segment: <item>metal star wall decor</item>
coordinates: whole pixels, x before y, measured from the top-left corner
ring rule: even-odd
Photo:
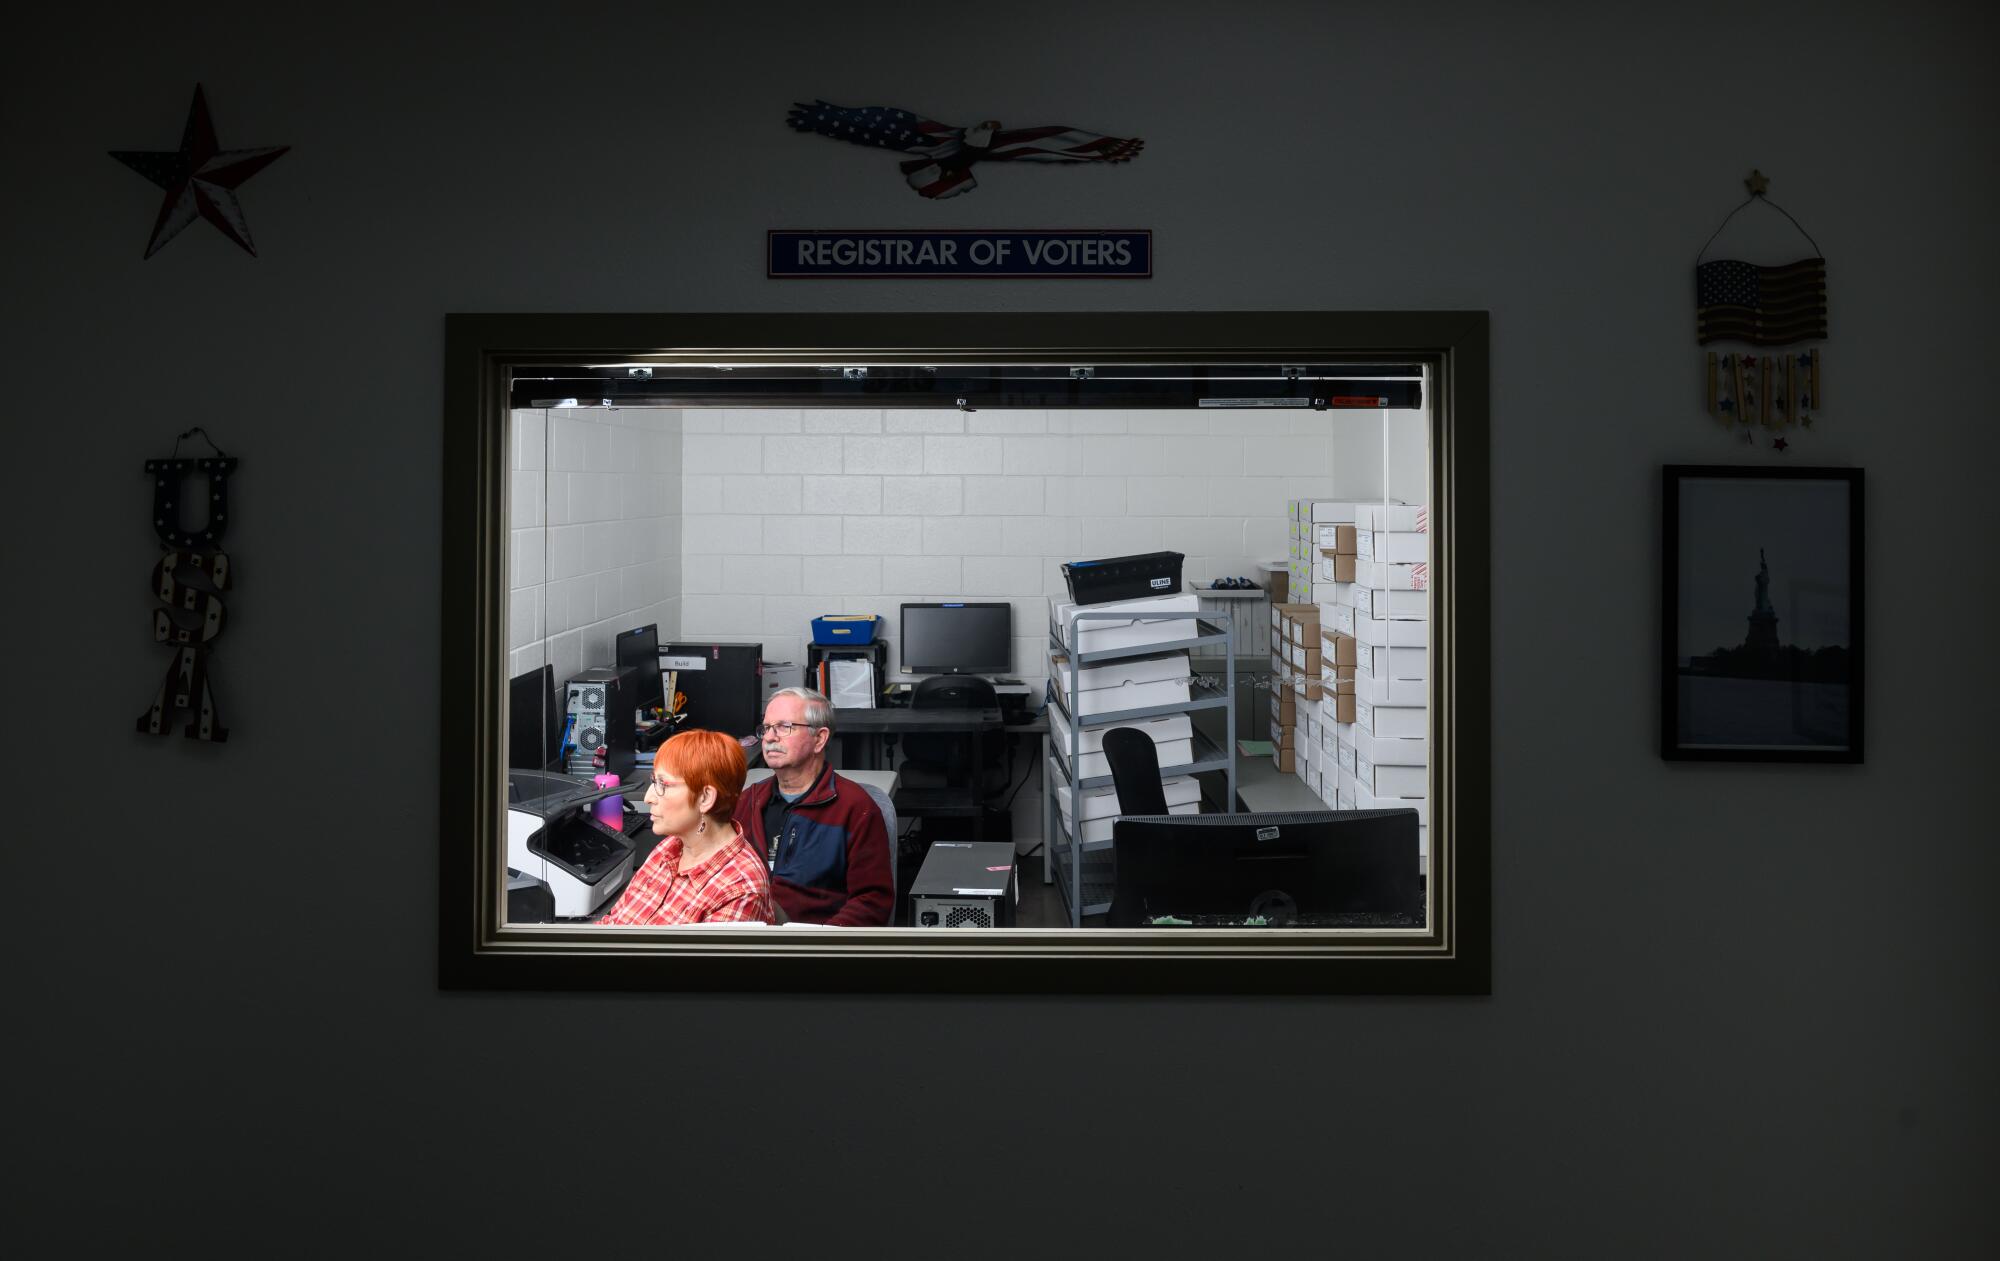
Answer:
[[[793,129],[866,145],[888,148],[918,155],[899,164],[908,184],[925,198],[942,199],[965,193],[977,186],[970,167],[979,161],[1014,161],[1056,163],[1104,162],[1117,163],[1132,160],[1143,147],[1143,140],[1105,136],[1060,125],[1007,129],[990,120],[969,128],[922,118],[907,110],[878,106],[849,108],[818,100],[811,104],[795,103],[786,121]]]
[[[230,150],[219,149],[202,86],[197,84],[178,151],[108,151],[111,156],[166,191],[144,257],[148,260],[197,217],[204,218],[255,257],[247,222],[233,190],[288,151],[289,145]]]

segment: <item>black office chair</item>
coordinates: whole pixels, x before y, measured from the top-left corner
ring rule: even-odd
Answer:
[[[1103,741],[1103,750],[1109,763],[1120,815],[1163,815],[1169,813],[1160,772],[1157,747],[1152,738],[1136,728],[1120,727],[1106,732]]]
[[[956,788],[970,786],[976,773],[980,776],[982,796],[1004,790],[1010,777],[1001,759],[1008,741],[995,732],[986,736],[984,765],[976,769],[971,766],[974,738],[969,732],[905,737],[904,767],[927,773],[918,777],[940,776],[944,785]],[[990,681],[977,675],[932,675],[921,680],[911,694],[911,708],[998,709],[998,698]]]

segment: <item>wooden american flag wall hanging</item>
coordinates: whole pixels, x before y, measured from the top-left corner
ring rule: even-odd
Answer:
[[[1747,345],[1755,350],[1709,350],[1706,355],[1706,404],[1709,414],[1747,443],[1755,442],[1760,431],[1771,435],[1771,446],[1782,454],[1790,445],[1784,430],[1810,429],[1821,405],[1822,344],[1828,337],[1825,260],[1816,242],[1797,220],[1768,198],[1769,178],[1754,170],[1744,182],[1750,196],[1728,214],[1701,250],[1696,259],[1697,337],[1699,345]],[[1709,249],[1738,212],[1760,201],[1785,217],[1813,249],[1810,256],[1775,265],[1763,265],[1732,258],[1706,259]]]

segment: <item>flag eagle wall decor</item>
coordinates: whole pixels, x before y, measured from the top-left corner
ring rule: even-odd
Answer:
[[[899,164],[909,186],[928,199],[943,199],[963,194],[978,186],[971,169],[978,162],[1115,163],[1130,161],[1144,147],[1142,139],[1107,136],[1062,125],[1004,128],[992,119],[969,128],[923,118],[907,110],[878,106],[848,108],[819,99],[810,104],[795,103],[786,120],[792,128],[858,144],[886,148],[915,155]]]

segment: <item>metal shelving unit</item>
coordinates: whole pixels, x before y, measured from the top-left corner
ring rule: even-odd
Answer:
[[[1080,775],[1083,732],[1166,715],[1221,709],[1225,715],[1225,743],[1219,748],[1198,730],[1192,731],[1190,760],[1160,767],[1162,778],[1219,770],[1227,776],[1226,809],[1234,812],[1236,799],[1234,682],[1235,676],[1234,637],[1229,623],[1199,611],[1148,612],[1147,620],[1186,620],[1190,632],[1167,641],[1085,652],[1075,651],[1081,624],[1093,621],[1132,621],[1134,610],[1072,609],[1066,628],[1052,616],[1049,628],[1049,647],[1067,660],[1066,679],[1054,671],[1048,681],[1047,703],[1059,711],[1070,738],[1064,743],[1052,730],[1048,743],[1054,774],[1044,776],[1044,880],[1053,879],[1061,890],[1072,927],[1080,927],[1083,916],[1107,912],[1114,888],[1113,842],[1082,842],[1081,790],[1112,784],[1111,775]],[[1079,716],[1076,701],[1080,669],[1098,663],[1220,646],[1226,669],[1219,686],[1212,675],[1192,674],[1189,701]],[[1066,828],[1058,794],[1069,792],[1069,818],[1076,821],[1076,836]]]

